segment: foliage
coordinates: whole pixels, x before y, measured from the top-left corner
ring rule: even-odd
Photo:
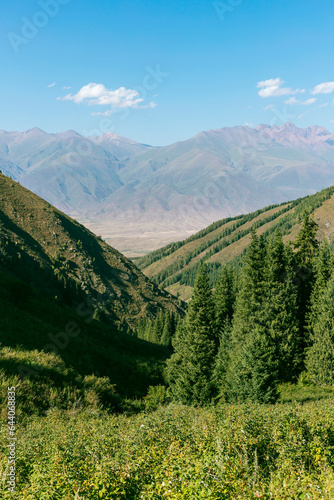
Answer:
[[[266,287],[269,283],[266,279],[266,254],[267,250],[264,238],[259,238],[253,231],[251,244],[248,251],[242,273],[240,285],[236,300],[235,311],[232,322],[230,363],[227,368],[227,397],[231,400],[270,402],[276,400],[276,389],[278,382],[278,369],[276,357],[276,347],[275,340],[268,328],[265,311]]]
[[[140,321],[137,333],[138,338],[167,347],[171,347],[172,341],[176,331],[178,322],[180,321],[181,317],[172,311],[166,310],[164,311],[160,311],[155,319],[143,318]]]
[[[95,406],[121,410],[127,397],[141,397],[146,395],[148,386],[161,383],[164,362],[170,353],[166,348],[149,343],[120,332],[114,327],[102,323],[93,319],[94,309],[85,301],[77,309],[51,301],[29,285],[0,270],[0,371],[1,375],[0,406],[4,406],[7,386],[17,385],[19,393],[18,406],[22,414],[43,414],[53,407],[65,409],[75,404],[79,407],[86,407],[90,399],[96,402]]]
[[[185,403],[194,404],[204,404],[210,401],[212,393],[212,372],[215,355],[217,351],[218,339],[215,321],[215,309],[206,269],[204,265],[199,271],[196,281],[193,295],[184,324],[179,329],[173,341],[175,352],[167,363],[167,375],[171,388],[171,392],[174,398]]]
[[[169,399],[168,396],[168,392],[166,386],[162,385],[157,385],[159,386],[150,386],[148,389],[148,393],[145,399],[145,408],[148,410],[156,410],[159,405],[162,404],[167,403],[165,402]]]
[[[323,384],[334,385],[334,275],[329,280],[316,303],[315,318],[313,322],[311,336],[312,344],[308,351],[306,363],[307,368],[312,380],[318,384]]]
[[[333,406],[329,399],[318,403],[265,405],[222,405],[212,409],[197,409],[180,405],[161,407],[155,412],[130,416],[105,414],[95,410],[61,412],[51,410],[46,417],[31,417],[17,427],[19,451],[17,462],[17,484],[15,498],[19,500],[46,499],[83,499],[87,500],[148,499],[167,498],[171,500],[191,500],[199,498],[218,500],[247,499],[332,499],[334,494],[334,419]],[[0,492],[2,499],[13,498],[6,488],[7,458],[8,454],[5,425],[1,429]]]

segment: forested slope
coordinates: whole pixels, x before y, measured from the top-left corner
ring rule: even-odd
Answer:
[[[318,235],[319,240],[326,238],[330,240],[333,236],[334,218],[334,188],[330,187],[316,194],[287,203],[267,207],[252,213],[218,221],[192,236],[186,240],[168,245],[137,260],[136,263],[143,272],[163,288],[175,294],[179,294],[184,301],[189,299],[198,267],[200,263],[207,263],[211,284],[216,280],[221,264],[232,264],[238,265],[241,256],[245,251],[250,242],[250,235],[253,229],[265,236],[272,234],[279,228],[285,241],[292,241],[298,232],[305,210],[314,217],[319,226]]]

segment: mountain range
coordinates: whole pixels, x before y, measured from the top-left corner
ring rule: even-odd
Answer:
[[[219,219],[253,211],[267,205],[284,202],[314,193],[334,184],[334,134],[317,125],[302,130],[289,122],[281,126],[260,125],[254,128],[242,126],[205,131],[188,140],[161,147],[140,144],[110,132],[99,137],[84,137],[73,130],[51,135],[37,128],[22,132],[0,132],[0,170],[44,198],[58,208],[83,223],[94,232],[101,235],[113,246],[127,255],[138,256],[170,242],[185,238]]]

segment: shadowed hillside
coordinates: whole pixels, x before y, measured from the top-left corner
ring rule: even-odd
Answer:
[[[48,203],[4,175],[0,175],[0,265],[2,269],[10,270],[13,274],[36,287],[51,298],[65,302],[69,305],[86,300],[90,300],[91,306],[102,319],[119,327],[134,328],[142,316],[154,317],[160,310],[167,308],[176,311],[178,307],[175,300],[166,293],[162,292],[141,273],[133,263],[77,222],[53,207]]]
[[[27,413],[44,412],[53,407],[63,408],[94,407],[123,408],[124,398],[146,395],[148,386],[161,382],[163,365],[169,353],[167,349],[135,338],[140,318],[153,318],[162,311],[182,312],[174,298],[163,292],[137,269],[134,264],[78,223],[9,178],[0,173],[0,399],[5,402],[7,386],[17,386],[19,410]]]

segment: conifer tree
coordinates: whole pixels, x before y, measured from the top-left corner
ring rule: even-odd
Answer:
[[[234,275],[233,271],[225,266],[223,266],[215,285],[214,297],[215,309],[215,314],[216,328],[219,335],[219,341],[218,352],[215,361],[213,373],[213,382],[216,394],[216,398],[221,399],[225,399],[226,391],[226,374],[229,361],[229,357],[231,330],[231,324],[235,299],[235,288]]]
[[[153,326],[151,336],[151,341],[158,344],[160,343],[163,332],[164,324],[164,316],[162,312],[159,312],[159,313],[153,323]]]
[[[278,373],[277,352],[275,341],[268,330],[263,313],[264,307],[266,268],[266,244],[263,237],[258,237],[253,230],[251,243],[248,249],[241,275],[240,287],[237,296],[231,336],[230,351],[230,361],[226,373],[227,396],[230,401],[246,401],[271,402],[275,400],[277,396]]]
[[[251,334],[246,337],[243,343],[238,350],[233,365],[234,372],[232,377],[230,371],[227,375],[228,389],[228,398],[232,401],[248,401],[264,403],[271,403],[275,402],[277,398],[278,376],[277,362],[275,345],[270,336],[267,330],[263,325],[258,324],[253,327]]]
[[[161,344],[168,347],[171,346],[171,343],[174,332],[174,320],[173,313],[171,312],[166,311],[166,313],[164,319],[164,323],[163,330],[161,338]]]
[[[174,353],[168,362],[167,375],[174,399],[190,404],[203,404],[209,402],[213,392],[212,377],[214,358],[216,353],[217,337],[215,326],[215,313],[213,300],[206,266],[201,266],[197,274],[193,294],[185,320],[177,332],[173,341]]]
[[[305,350],[308,346],[308,327],[307,329],[308,316],[310,309],[310,304],[312,289],[314,285],[315,277],[315,261],[318,251],[319,243],[316,237],[318,226],[314,220],[310,216],[307,211],[305,212],[302,227],[299,232],[296,240],[293,244],[294,248],[297,250],[295,254],[296,272],[296,282],[298,286],[299,306],[299,319],[301,327],[301,331],[303,338],[303,347]]]
[[[322,295],[332,274],[334,269],[333,262],[333,257],[327,240],[324,240],[319,248],[319,251],[314,263],[315,272],[314,287],[313,285],[310,300],[310,307],[307,316],[307,326],[308,332],[312,331],[318,312],[318,301],[323,300]]]
[[[284,245],[281,233],[278,230],[273,237],[269,239],[266,260],[266,268],[264,288],[263,309],[262,316],[263,324],[267,331],[266,335],[271,337],[276,346],[276,355],[278,370],[278,378],[280,382],[291,381],[302,371],[303,347],[298,316],[299,309],[298,292],[295,282],[295,275],[293,263],[293,255],[291,245]]]
[[[223,332],[226,322],[231,322],[233,314],[233,310],[235,298],[235,294],[234,277],[233,271],[225,266],[223,266],[215,285],[214,298],[215,308],[216,324],[218,332]]]
[[[300,230],[294,243],[294,246],[297,251],[297,255],[299,262],[305,266],[311,266],[313,258],[316,253],[319,243],[316,237],[317,232],[318,228],[318,224],[310,217],[309,213],[305,211],[301,229]]]
[[[314,311],[315,315],[312,327],[311,334],[312,346],[309,348],[306,361],[306,367],[311,378],[315,383],[334,385],[334,276],[332,276],[316,303]]]
[[[266,243],[263,237],[258,237],[255,231],[252,231],[251,242],[247,250],[241,274],[240,282],[235,304],[235,310],[233,318],[233,334],[232,336],[237,344],[243,340],[254,325],[259,321],[260,311],[263,299],[266,250]]]
[[[228,392],[227,381],[227,370],[230,362],[231,344],[231,333],[232,327],[230,321],[226,321],[223,328],[221,332],[218,352],[215,360],[212,378],[215,390],[215,398],[219,400],[226,400]]]
[[[152,320],[148,320],[146,324],[144,340],[151,342],[154,342],[154,324]]]

